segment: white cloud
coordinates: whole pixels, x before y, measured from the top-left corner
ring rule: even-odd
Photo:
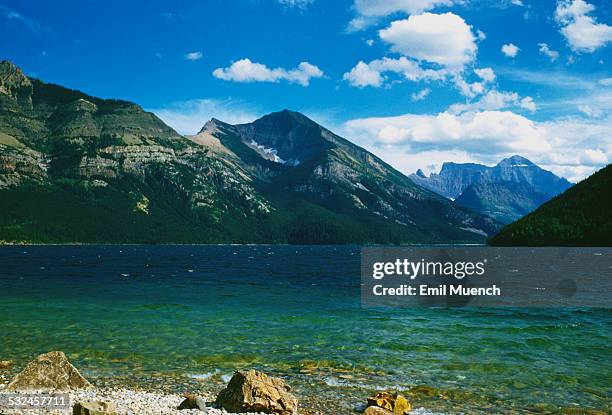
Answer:
[[[474,102],[463,104],[454,104],[449,107],[449,112],[454,113],[462,113],[468,111],[484,110],[489,111],[499,110],[511,108],[525,109],[531,112],[535,112],[537,108],[535,103],[531,97],[521,97],[515,92],[506,92],[493,89],[487,92],[478,100]]]
[[[481,30],[477,30],[476,34],[479,41],[482,41],[486,39],[486,33]]]
[[[506,56],[509,57],[513,58],[517,56],[517,55],[520,50],[520,48],[515,45],[511,43],[507,44],[504,44],[501,48],[502,53]]]
[[[254,110],[242,102],[229,99],[225,100],[207,99],[195,99],[186,101],[176,102],[162,108],[148,109],[181,134],[190,135],[196,134],[203,126],[207,121],[214,117],[230,124],[247,123],[259,118],[263,114],[259,111]]]
[[[379,18],[400,12],[407,14],[417,14],[443,6],[450,6],[459,1],[454,0],[354,0],[353,8],[357,15],[349,24],[349,30],[361,30],[370,25],[376,22]]]
[[[346,122],[344,128],[347,136],[357,138],[358,143],[391,163],[405,173],[411,173],[420,167],[427,171],[445,161],[468,161],[488,164],[495,163],[504,157],[514,154],[521,154],[542,166],[573,181],[579,180],[607,164],[612,157],[612,143],[607,139],[612,122],[611,118],[589,121],[582,119],[563,119],[546,122],[536,122],[510,111],[488,110],[470,110],[457,115],[447,111],[434,115],[405,114],[401,116],[357,119]]]
[[[411,99],[413,102],[420,101],[426,98],[431,92],[432,91],[428,88],[425,88],[415,93],[411,94]]]
[[[470,111],[458,115],[447,112],[443,112],[436,115],[418,115],[410,114],[394,117],[353,120],[347,122],[347,129],[355,131],[366,131],[381,143],[386,144],[410,144],[414,145],[427,144],[437,149],[449,149],[460,146],[462,150],[481,148],[485,142],[489,148],[480,151],[493,151],[501,149],[517,151],[547,151],[552,149],[550,144],[534,122],[520,115],[507,111]]]
[[[602,150],[598,149],[592,150],[594,149],[587,149],[582,151],[580,155],[580,162],[587,165],[592,166],[604,165],[608,164],[608,158],[606,154]]]
[[[373,39],[368,39],[364,42],[369,46],[373,46],[375,42]]]
[[[520,6],[520,7],[524,6],[523,1],[521,0],[511,0],[511,2],[513,5]]]
[[[560,31],[566,39],[571,49],[576,52],[590,53],[612,41],[612,26],[602,23],[598,23],[595,17],[589,16],[595,9],[595,6],[582,0],[561,0],[558,3],[555,13],[555,20],[561,26]]]
[[[602,116],[603,114],[603,110],[599,108],[586,104],[583,104],[578,106],[578,110],[589,117],[593,118],[597,118]]]
[[[466,82],[464,78],[460,76],[454,76],[454,82],[455,86],[463,96],[465,96],[469,98],[473,98],[485,92],[485,87],[482,82],[476,82],[470,83]]]
[[[213,76],[220,79],[237,82],[277,82],[283,80],[293,83],[297,83],[303,86],[308,86],[311,79],[324,77],[324,73],[318,67],[307,62],[301,62],[298,67],[290,70],[282,68],[269,68],[264,64],[253,62],[250,59],[246,58],[232,63],[228,68],[218,68],[213,71]]]
[[[192,61],[196,61],[201,59],[203,56],[202,52],[200,51],[193,51],[195,52],[191,52],[184,55],[185,59]]]
[[[483,81],[488,82],[492,82],[494,81],[496,77],[495,73],[492,68],[488,67],[486,68],[480,68],[474,69],[474,71],[478,77],[480,77]]]
[[[278,0],[279,3],[286,6],[291,7],[293,7],[303,9],[307,8],[310,4],[311,4],[316,0]]]
[[[559,57],[559,52],[556,51],[551,49],[550,48],[547,43],[538,43],[539,51],[540,54],[547,56],[550,60],[552,62],[556,61]]]
[[[447,75],[447,71],[440,69],[438,70],[421,68],[418,63],[405,57],[394,59],[386,57],[382,59],[377,59],[367,63],[361,61],[353,68],[348,72],[343,75],[343,79],[356,87],[365,87],[367,86],[378,87],[382,86],[387,79],[383,73],[391,73],[398,74],[411,81],[428,80],[441,80]]]
[[[604,86],[612,86],[612,78],[605,78],[600,80],[599,79],[599,84],[600,84]]]
[[[359,87],[364,87],[369,86],[378,87],[382,85],[384,77],[381,75],[381,71],[370,67],[370,65],[362,61],[360,61],[351,71],[344,74],[343,79],[349,82],[352,86]],[[377,60],[372,62],[378,62]]]
[[[470,26],[458,15],[449,12],[442,14],[425,13],[418,15],[411,15],[407,19],[395,21],[387,28],[379,31],[380,38],[391,45],[391,50],[416,59],[449,67],[460,68],[474,59],[477,49],[475,38]]]

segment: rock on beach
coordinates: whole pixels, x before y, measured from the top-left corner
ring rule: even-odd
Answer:
[[[9,391],[47,391],[52,392],[59,391],[63,392],[93,387],[90,383],[80,375],[78,371],[69,361],[64,353],[59,351],[54,351],[40,355],[34,360],[27,364],[23,371],[16,375],[12,382],[5,388]]]
[[[231,412],[256,412],[271,413],[281,415],[297,415],[298,401],[290,392],[290,388],[282,379],[269,376],[264,373],[253,370],[247,371],[236,371],[226,388],[220,392],[216,400],[216,404]]]

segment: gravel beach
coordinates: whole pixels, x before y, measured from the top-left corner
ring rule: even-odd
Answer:
[[[95,389],[75,391],[69,393],[71,404],[78,402],[97,401],[113,402],[116,406],[118,415],[202,415],[206,412],[198,410],[180,410],[176,409],[184,399],[181,395],[150,392],[116,388],[102,389]],[[72,408],[60,410],[48,410],[34,409],[30,410],[18,409],[8,409],[0,406],[0,414],[5,415],[61,415],[72,414]],[[206,413],[210,415],[225,415],[230,413],[224,410],[208,407]],[[214,401],[214,396],[201,395],[207,401]],[[10,393],[6,391],[0,391],[0,401],[5,402],[2,396]],[[248,415],[259,415],[252,413]]]

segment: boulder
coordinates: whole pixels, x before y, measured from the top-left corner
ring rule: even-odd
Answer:
[[[16,375],[12,382],[7,387],[7,391],[25,391],[29,390],[46,391],[67,391],[88,388],[92,386],[87,380],[82,377],[78,371],[68,360],[63,352],[53,351],[39,356],[27,365],[23,371]]]
[[[13,361],[9,360],[2,360],[4,361],[0,361],[0,370],[6,370],[11,368],[13,364]]]
[[[202,411],[206,411],[206,403],[204,399],[194,394],[190,394],[186,393],[184,396],[184,401],[179,405],[177,409],[180,410],[197,409]]]
[[[362,414],[367,415],[394,415],[389,411],[385,409],[375,406],[371,406],[366,408],[365,412]]]
[[[73,415],[117,415],[117,410],[114,404],[112,403],[100,401],[94,402],[77,402],[73,407]]]
[[[290,388],[282,379],[271,377],[261,372],[251,370],[249,371],[237,371],[230,381],[227,387],[219,393],[215,403],[230,412],[257,412],[270,413],[282,415],[297,415],[298,401],[290,392]]]
[[[376,407],[381,408],[390,413],[394,415],[404,415],[411,411],[411,405],[408,401],[404,396],[398,394],[394,394],[387,392],[380,392],[374,396],[367,399],[368,407]]]

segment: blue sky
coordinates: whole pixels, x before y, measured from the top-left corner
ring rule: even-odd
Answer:
[[[247,122],[266,113],[286,108],[301,111],[338,133],[371,150],[404,172],[437,170],[443,161],[472,161],[490,164],[516,152],[570,179],[579,180],[612,160],[612,47],[612,3],[593,0],[530,1],[526,0],[302,0],[112,1],[0,1],[0,58],[13,61],[30,75],[98,96],[131,100],[156,113],[183,134],[195,133],[212,116],[231,122]]]

